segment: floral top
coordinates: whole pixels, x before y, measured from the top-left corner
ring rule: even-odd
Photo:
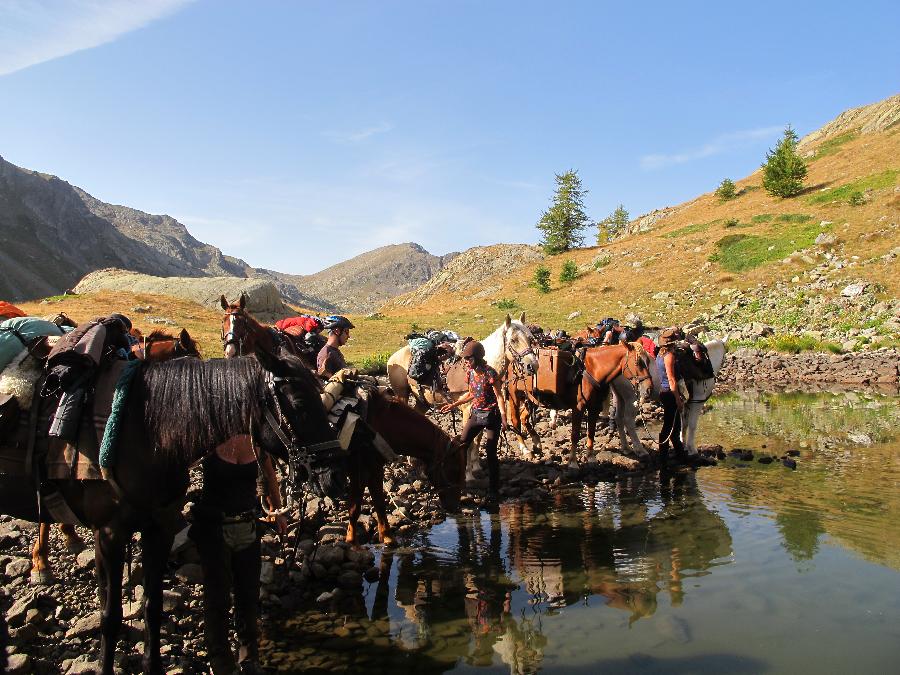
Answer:
[[[496,371],[488,365],[473,367],[468,372],[467,380],[469,389],[473,396],[472,407],[481,410],[490,410],[498,407],[497,399],[493,388],[493,384],[498,381],[498,375]]]

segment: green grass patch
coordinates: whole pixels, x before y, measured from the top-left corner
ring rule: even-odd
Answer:
[[[498,309],[503,310],[513,310],[518,308],[519,306],[517,302],[514,298],[501,298],[491,303],[494,306]]]
[[[43,299],[43,301],[48,302],[57,302],[64,301],[71,296],[64,294],[49,296]]]
[[[667,238],[675,238],[686,235],[702,232],[708,230],[713,225],[719,221],[719,219],[703,223],[693,223],[669,232],[664,235]]]
[[[877,190],[891,187],[896,184],[900,170],[890,169],[879,173],[873,174],[844,185],[807,197],[806,201],[810,204],[824,204],[836,201],[846,201],[856,192],[864,192],[868,190]]]
[[[825,140],[819,146],[816,150],[813,161],[822,157],[832,155],[838,152],[843,144],[853,140],[859,136],[858,130],[853,130]]]
[[[795,214],[790,213],[786,214],[779,214],[776,218],[776,222],[791,223],[805,223],[811,220],[812,216],[805,214]]]
[[[773,214],[763,213],[765,214],[761,214],[755,215],[751,217],[751,223],[757,224],[769,222],[773,220],[774,216]]]
[[[811,336],[803,335],[799,336],[787,334],[776,335],[754,341],[737,341],[730,345],[731,349],[743,346],[747,346],[762,350],[796,354],[805,351],[829,352],[838,354],[842,352],[841,346],[835,343],[820,340]]]
[[[709,257],[709,261],[719,263],[724,269],[733,272],[742,272],[759,266],[765,263],[784,258],[794,251],[811,246],[817,235],[828,229],[812,223],[788,223],[784,227],[769,236],[764,236],[741,234],[729,234],[716,241],[718,251]]]

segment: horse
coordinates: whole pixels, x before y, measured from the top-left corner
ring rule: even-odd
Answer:
[[[537,358],[534,349],[536,342],[533,334],[525,324],[525,315],[523,311],[518,320],[513,320],[509,314],[497,329],[481,341],[485,349],[485,360],[502,378],[506,376],[507,366],[512,362],[518,363],[527,372],[533,374],[537,368]],[[410,394],[414,395],[416,407],[421,410],[455,401],[465,393],[467,389],[450,392],[426,389],[422,395],[418,394],[418,383],[407,375],[411,357],[411,348],[407,345],[396,351],[387,361],[387,373],[391,388],[400,401],[408,401]]]
[[[310,370],[316,371],[316,354],[312,350],[300,348],[291,335],[274,327],[261,325],[246,309],[246,297],[242,292],[237,303],[229,303],[223,294],[220,298],[220,304],[225,313],[222,323],[221,335],[224,357],[229,358],[240,355],[249,355],[262,351],[272,355],[285,353],[294,355],[302,360]]]
[[[369,398],[366,422],[376,432],[399,454],[419,459],[424,465],[429,478],[436,489],[442,506],[448,513],[458,511],[465,470],[465,448],[456,437],[451,437],[423,414],[380,392]],[[367,443],[360,451],[352,452],[347,464],[350,481],[348,494],[349,516],[346,541],[352,544],[356,542],[356,530],[365,488],[368,487],[374,510],[380,541],[390,546],[394,541],[387,519],[383,479],[386,458]]]
[[[689,382],[688,387],[690,395],[686,400],[682,415],[682,438],[686,453],[689,457],[698,455],[696,444],[696,430],[703,405],[711,396],[714,390],[716,377],[723,363],[725,354],[725,342],[720,339],[704,343],[715,375],[711,378]]]
[[[616,416],[622,454],[629,454],[629,437],[632,451],[641,460],[650,456],[638,437],[634,416],[634,404],[637,399],[646,395],[654,385],[652,379],[652,360],[639,342],[621,344],[586,349],[582,360],[584,369],[579,377],[550,404],[554,409],[572,409],[569,467],[578,467],[575,455],[581,432],[581,419],[587,414],[587,449],[590,454],[593,450],[597,418],[610,389],[619,399]],[[540,396],[535,393],[529,378],[511,376],[507,389],[508,399],[508,420],[518,438],[523,454],[529,456],[534,449],[540,449],[540,439],[529,422],[528,403],[543,404]],[[525,432],[530,435],[533,445],[530,451],[524,444]]]
[[[135,353],[146,362],[157,362],[186,357],[201,358],[199,348],[186,329],[182,329],[178,337],[156,329],[145,337],[134,327],[130,333],[141,340]],[[32,549],[32,568],[30,578],[32,585],[46,585],[52,583],[54,577],[49,564],[49,540],[51,523],[41,522],[38,529],[38,537]],[[77,533],[72,523],[59,523],[59,531],[64,539],[66,550],[70,553],[77,553],[85,549],[85,544]]]
[[[462,466],[462,449],[424,415],[401,404],[397,404],[377,390],[369,400],[367,424],[399,453],[423,460],[444,508],[452,512],[458,508],[463,479],[457,475],[457,465]],[[352,544],[356,538],[356,527],[362,503],[364,490],[368,487],[375,511],[380,540],[386,544],[394,543],[386,517],[383,481],[385,459],[372,444],[362,444],[357,448],[352,448],[348,463],[350,480],[349,497],[349,518],[347,541]],[[268,330],[256,321],[240,302],[236,305],[229,305],[223,323],[223,338],[230,333],[225,352],[227,360],[240,349],[246,349],[272,356],[283,353],[283,348],[267,337]]]
[[[518,320],[513,320],[508,313],[503,323],[489,335],[481,341],[485,351],[485,360],[498,374],[501,379],[506,377],[508,366],[514,363],[525,375],[533,375],[537,370],[536,340],[532,332],[525,323],[525,312],[522,312]],[[407,402],[410,394],[418,384],[407,375],[412,353],[408,345],[392,354],[387,363],[387,372],[391,389],[400,401]],[[467,389],[446,393],[435,390],[426,390],[424,400],[420,396],[416,396],[416,408],[422,410],[456,400],[466,393]],[[467,468],[466,480],[474,480],[474,469],[480,464],[478,452],[480,435],[470,446],[466,464]],[[463,424],[467,418],[471,406],[463,406]]]
[[[143,555],[145,642],[143,665],[145,672],[163,673],[160,652],[163,576],[189,482],[189,467],[221,443],[237,435],[250,433],[260,448],[295,465],[304,464],[317,492],[336,496],[340,484],[337,458],[331,450],[339,446],[319,397],[319,385],[307,368],[295,357],[264,357],[209,361],[181,359],[141,366],[122,411],[116,464],[109,469],[109,480],[64,480],[52,481],[78,519],[94,530],[96,568],[101,609],[101,651],[102,673],[113,674],[115,645],[122,621],[121,590],[126,548],[134,533],[140,531]],[[41,516],[30,482],[19,477],[0,477],[0,512],[37,522]]]

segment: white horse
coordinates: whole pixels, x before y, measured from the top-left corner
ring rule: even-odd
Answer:
[[[697,426],[703,405],[711,396],[715,387],[716,377],[723,363],[725,354],[725,342],[720,339],[704,343],[715,375],[711,378],[693,381],[689,386],[690,396],[686,401],[682,414],[682,438],[687,456],[696,456],[698,452],[695,439]]]
[[[513,362],[519,363],[529,375],[536,373],[538,363],[534,336],[525,324],[525,314],[523,311],[518,320],[513,320],[509,314],[496,330],[480,341],[485,349],[485,360],[498,374],[502,382],[506,377],[509,364]],[[406,346],[391,355],[387,363],[387,373],[393,392],[401,401],[407,401],[414,385],[408,375],[408,369],[410,358],[410,348]],[[477,437],[468,450],[466,480],[473,480],[473,470],[480,466],[478,452],[479,440]],[[466,405],[463,409],[463,425],[467,420],[470,406]],[[417,395],[417,406],[422,404]],[[439,400],[430,403],[443,403]]]

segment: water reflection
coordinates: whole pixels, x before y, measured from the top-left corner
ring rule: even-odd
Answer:
[[[296,611],[269,631],[264,647],[267,663],[286,673],[306,670],[439,673],[451,670],[486,669],[491,672],[532,673],[541,670],[597,672],[743,672],[858,669],[877,672],[898,653],[895,626],[900,625],[900,531],[895,514],[900,513],[900,449],[896,436],[900,415],[896,398],[854,394],[769,394],[752,392],[717,398],[701,422],[701,441],[752,448],[757,455],[801,449],[799,470],[730,459],[717,467],[694,472],[639,477],[555,494],[551,501],[539,504],[503,503],[495,513],[480,512],[450,519],[401,548],[379,550],[380,580],[325,607]]]

